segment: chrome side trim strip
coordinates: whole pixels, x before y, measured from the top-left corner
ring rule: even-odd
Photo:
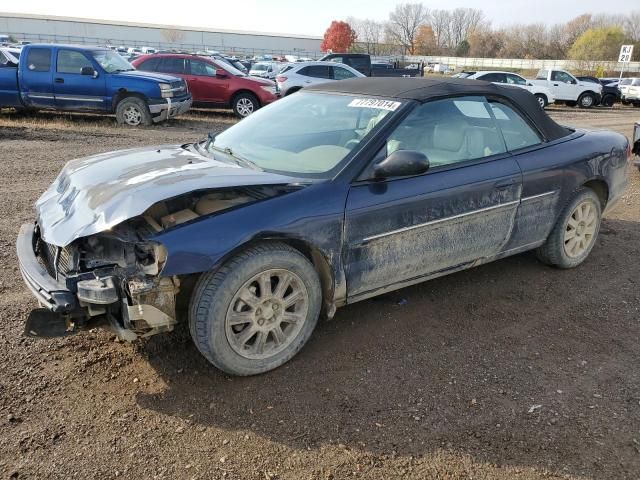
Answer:
[[[522,198],[522,202],[523,202],[540,198],[558,193],[558,189],[553,191],[545,192],[543,193]]]
[[[28,96],[30,98],[49,99],[54,99],[54,97],[53,95],[43,94],[33,94],[27,93],[26,96]]]
[[[76,101],[97,102],[103,102],[103,99],[98,97],[80,97],[72,96],[74,97],[68,96],[55,96],[56,100],[63,100]]]
[[[441,223],[489,211],[516,205],[520,203],[520,200],[516,200],[508,202],[463,213],[435,220],[420,224],[407,227],[367,237],[362,240],[361,244],[366,243],[381,238],[409,231],[416,229]]]

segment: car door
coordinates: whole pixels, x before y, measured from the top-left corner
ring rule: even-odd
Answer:
[[[19,69],[20,82],[19,83],[22,94],[25,101],[29,106],[43,108],[50,108],[54,106],[54,97],[52,73],[52,48],[45,48],[33,47],[28,50],[24,64],[24,68]]]
[[[570,75],[562,71],[554,71],[551,72],[551,85],[556,98],[562,100],[577,101],[577,90],[574,83],[576,81]]]
[[[56,55],[56,63],[54,77],[54,86],[55,104],[57,108],[68,110],[105,110],[106,77],[97,73],[96,65],[82,52],[68,49],[58,49]],[[82,71],[86,66],[96,72],[92,75],[82,75]]]
[[[523,183],[521,201],[516,216],[513,233],[509,242],[504,248],[504,253],[533,248],[545,240],[553,227],[558,211],[563,179],[567,176],[563,172],[565,168],[564,158],[553,154],[550,149],[554,147],[544,144],[542,135],[527,118],[525,114],[514,107],[498,99],[491,99],[490,103],[492,112],[503,135],[507,149],[523,172]]]
[[[190,59],[188,61],[190,70],[189,81],[189,86],[193,95],[197,101],[220,104],[224,103],[225,93],[228,88],[228,79],[216,78],[216,66],[200,60]]]
[[[521,171],[516,161],[509,155],[485,97],[462,97],[433,101],[417,106],[389,136],[371,164],[381,160],[393,151],[400,149],[421,151],[429,158],[431,167],[426,174],[405,178],[390,178],[383,181],[371,181],[369,170],[365,171],[350,188],[345,211],[345,247],[343,256],[349,299],[355,300],[419,281],[427,277],[471,265],[476,261],[495,256],[509,242],[522,189]]]
[[[310,65],[303,68],[299,71],[299,75],[303,76],[303,87],[309,86],[326,82],[331,80],[331,76],[330,67],[327,65]]]

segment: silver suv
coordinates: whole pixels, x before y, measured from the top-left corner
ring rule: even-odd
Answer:
[[[276,77],[276,81],[282,96],[288,95],[305,87],[331,81],[342,80],[357,77],[365,77],[362,73],[347,65],[328,61],[318,61],[314,62],[305,62],[288,64],[282,68]]]

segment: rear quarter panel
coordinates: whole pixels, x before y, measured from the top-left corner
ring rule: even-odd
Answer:
[[[543,241],[547,237],[565,206],[573,196],[576,190],[591,181],[600,181],[605,183],[608,191],[606,206],[610,207],[620,196],[627,184],[627,139],[622,135],[608,131],[595,131],[578,130],[573,134],[542,148],[518,154],[515,157],[523,172],[523,186],[522,201],[516,225],[507,249]],[[526,199],[551,192],[552,194],[528,201]]]

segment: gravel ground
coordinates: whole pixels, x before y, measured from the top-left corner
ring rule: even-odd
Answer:
[[[63,339],[35,340],[21,336],[25,318],[36,303],[20,279],[13,245],[20,224],[32,220],[32,204],[69,158],[134,146],[193,141],[234,122],[229,114],[196,112],[174,123],[141,130],[115,128],[113,120],[81,115],[0,116],[0,157],[3,161],[0,204],[0,478],[321,479],[363,478],[514,479],[562,478],[581,479],[636,479],[640,477],[640,334],[638,282],[640,278],[640,173],[630,169],[631,182],[623,199],[605,221],[597,245],[587,262],[578,269],[562,271],[543,266],[530,253],[517,256],[340,309],[333,321],[321,323],[306,348],[289,364],[271,373],[249,379],[224,376],[199,356],[183,326],[173,333],[134,344],[119,343],[105,330],[93,330]],[[552,107],[551,114],[562,122],[615,129],[629,136],[640,111],[630,108],[590,111]]]

